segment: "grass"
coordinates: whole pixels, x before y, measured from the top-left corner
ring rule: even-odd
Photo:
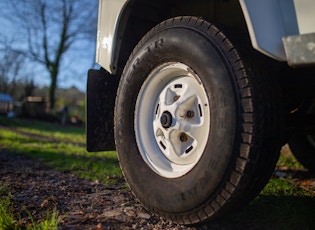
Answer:
[[[81,127],[67,127],[41,122],[16,119],[10,120],[0,116],[0,125],[4,125],[13,129],[0,130],[0,149],[8,149],[16,153],[28,155],[33,158],[41,160],[45,164],[57,170],[64,171],[70,171],[82,178],[93,180],[97,180],[104,184],[109,185],[116,183],[116,179],[122,176],[115,151],[90,153],[85,150],[85,130]],[[241,209],[237,212],[225,217],[214,224],[214,229],[307,229],[312,229],[313,223],[315,219],[315,198],[313,192],[307,191],[302,188],[290,178],[286,178],[273,177],[259,195],[247,206]],[[277,165],[279,169],[305,170],[288,149],[283,149]],[[15,218],[10,211],[10,200],[3,199],[0,203],[0,227],[1,230],[1,221],[15,226],[16,223]],[[57,222],[58,216],[55,212],[52,217],[44,221],[34,229],[45,229],[45,226],[49,226]],[[209,224],[210,229],[212,224]]]
[[[0,185],[0,229],[3,230],[17,230],[22,229],[22,228],[19,223],[19,216],[16,216],[13,211],[11,200],[10,201],[11,196],[7,191],[6,187],[2,185]],[[59,221],[58,212],[56,211],[51,212],[53,213],[47,213],[46,218],[46,219],[41,221],[37,224],[30,214],[29,215],[32,223],[27,226],[24,226],[23,229],[30,230],[57,230],[58,228]]]
[[[315,201],[312,195],[293,185],[283,180],[277,179],[273,179],[260,194],[250,205],[245,207],[238,212],[230,215],[219,222],[229,229],[233,229],[236,226],[241,226],[237,229],[275,229],[279,230],[302,229],[313,229],[313,222],[315,218],[314,208],[315,206]]]
[[[70,171],[82,178],[92,180],[97,180],[105,185],[109,185],[117,182],[112,178],[117,178],[121,177],[121,172],[115,151],[100,152],[92,153],[87,152],[85,148],[85,130],[81,127],[66,127],[56,124],[52,124],[38,121],[34,121],[15,119],[10,120],[0,116],[0,124],[13,128],[11,129],[0,130],[0,148],[9,150],[19,154],[23,154],[33,158],[40,159],[48,166],[52,167],[57,170],[64,171]]]
[[[33,218],[31,216],[31,219],[32,225],[26,229],[31,230],[58,230],[58,226],[59,222],[58,212],[56,211],[52,212],[54,213],[47,213],[46,218],[46,219],[42,221],[37,224],[35,222]]]
[[[308,191],[301,187],[288,175],[287,177],[281,178],[273,176],[269,181],[269,182],[261,192],[249,205],[244,207],[239,211],[219,220],[219,224],[223,226],[227,229],[276,229],[278,230],[313,229],[315,217],[315,196],[314,192]],[[288,171],[293,170],[305,172],[305,170],[301,164],[295,158],[288,148],[288,146],[283,146],[280,157],[277,163],[277,168],[282,170],[287,169]]]
[[[17,225],[12,211],[11,204],[9,197],[4,197],[6,198],[0,198],[0,229],[17,229],[18,226]]]

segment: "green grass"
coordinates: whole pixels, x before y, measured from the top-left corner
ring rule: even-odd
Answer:
[[[0,130],[0,148],[20,154],[23,154],[33,158],[42,160],[46,165],[52,167],[56,170],[63,171],[70,171],[82,178],[92,180],[97,180],[106,185],[116,183],[115,178],[121,177],[121,172],[115,151],[100,152],[92,153],[87,152],[85,148],[85,130],[81,127],[66,127],[56,124],[52,124],[43,122],[15,119],[9,120],[0,116],[0,125],[2,124],[13,129],[11,130]]]
[[[289,149],[288,146],[284,146],[286,147],[283,147],[281,154],[277,163],[277,167],[280,168],[288,168],[299,169],[303,169],[303,167],[296,159],[292,154]]]
[[[6,198],[0,198],[0,229],[18,229],[18,226],[15,219],[12,211],[11,204],[9,197],[4,197]]]
[[[314,196],[293,184],[287,182],[281,179],[272,179],[270,182],[255,200],[249,205],[239,211],[228,216],[219,222],[228,229],[232,229],[235,227],[239,227],[236,229],[276,229],[278,230],[313,229],[315,216],[314,210],[315,204]]]
[[[58,230],[58,226],[59,222],[58,212],[57,211],[53,211],[53,213],[47,213],[46,215],[46,219],[42,221],[40,221],[37,225],[36,223],[32,217],[31,216],[31,220],[32,224],[26,229],[29,230]]]
[[[29,134],[33,134],[53,139],[80,143],[84,144],[85,140],[85,132],[84,128],[80,127],[70,126],[62,126],[58,124],[43,122],[35,120],[15,119],[17,118],[11,119],[7,119],[6,117],[0,116],[0,125],[2,125],[16,129],[21,132],[24,132]]]
[[[290,175],[285,178],[272,177],[269,182],[261,192],[249,205],[244,207],[237,212],[233,213],[222,219],[217,223],[227,229],[271,229],[284,230],[307,229],[313,229],[315,217],[315,194],[311,191],[307,191],[298,185]],[[277,163],[277,168],[284,170],[300,170],[304,172],[305,170],[292,154],[286,145],[282,150],[280,157]]]
[[[46,218],[38,223],[35,222],[35,221],[30,214],[29,214],[31,221],[32,222],[28,225],[22,228],[19,223],[19,216],[16,216],[13,211],[11,200],[10,201],[11,196],[7,191],[6,187],[0,185],[0,229],[3,230],[17,230],[21,229],[32,230],[56,230],[58,229],[59,219],[58,212],[54,210],[52,213],[47,213]]]

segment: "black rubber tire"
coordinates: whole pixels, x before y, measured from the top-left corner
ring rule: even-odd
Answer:
[[[139,43],[128,60],[121,78],[117,94],[115,112],[115,141],[121,167],[126,180],[135,196],[145,208],[154,213],[176,223],[185,224],[192,224],[208,220],[222,215],[249,202],[258,194],[268,181],[273,171],[278,158],[280,146],[279,109],[270,73],[262,76],[267,69],[263,62],[258,62],[257,57],[245,60],[222,31],[205,20],[193,17],[176,17],[160,24],[150,31]],[[135,109],[137,97],[142,86],[154,68],[168,62],[181,62],[192,68],[200,78],[209,97],[211,116],[211,127],[206,147],[200,160],[196,166],[186,174],[178,178],[166,178],[157,174],[146,164],[139,151],[136,140],[135,129]]]
[[[297,135],[299,136],[294,136],[290,138],[289,142],[289,146],[292,152],[298,161],[307,169],[312,172],[315,172],[315,148],[314,135],[308,135],[310,136],[304,135]]]

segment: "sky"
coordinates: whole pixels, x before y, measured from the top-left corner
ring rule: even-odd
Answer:
[[[99,68],[95,61],[95,40],[89,41],[83,41],[79,43],[75,43],[72,47],[67,53],[64,57],[62,67],[58,79],[58,88],[69,88],[74,86],[84,93],[86,91],[87,73],[90,68]],[[16,41],[14,46],[25,47],[27,46],[27,40],[19,32],[19,28],[11,22],[9,18],[5,17],[1,12],[1,8],[3,9],[5,2],[11,0],[0,0],[0,49],[1,47],[1,42],[5,40],[9,40],[12,38]],[[49,85],[50,81],[49,75],[46,69],[39,65],[31,65],[29,64],[24,67],[23,71],[28,78],[32,78],[35,85],[41,87]],[[96,33],[95,38],[96,40]]]

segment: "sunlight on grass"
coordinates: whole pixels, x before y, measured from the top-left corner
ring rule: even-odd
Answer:
[[[313,195],[300,187],[285,180],[280,178],[272,178],[269,182],[265,187],[261,193],[261,195],[265,195],[282,196],[292,196],[290,195],[299,196],[308,196]]]
[[[64,133],[61,131],[47,130],[35,130],[31,128],[17,128],[17,131],[25,132],[31,134],[33,134],[48,138],[53,139],[66,141],[70,142],[83,143],[85,142],[85,135],[80,133],[78,134],[74,133],[70,135],[68,133]]]
[[[43,161],[48,166],[52,167],[57,170],[71,172],[77,175],[81,178],[97,181],[105,184],[112,184],[116,182],[115,178],[120,178],[122,174],[115,151],[100,152],[92,153],[87,152],[84,145],[85,135],[83,128],[73,127],[73,132],[67,131],[65,127],[60,127],[62,131],[56,129],[52,124],[37,122],[33,128],[29,127],[25,128],[17,127],[11,130],[0,130],[0,147],[19,154],[23,154]],[[13,121],[21,126],[20,121]],[[36,133],[36,137],[32,135]],[[46,131],[46,125],[48,131]]]
[[[13,212],[11,206],[10,200],[9,197],[3,198],[0,197],[0,229],[10,229],[15,230],[13,229],[18,229],[16,222],[12,213]]]
[[[24,120],[13,118],[15,119],[7,119],[0,116],[0,124],[10,127],[14,127],[14,131],[18,132],[37,135],[42,137],[47,138],[66,141],[84,144],[85,142],[85,132],[84,128],[80,127],[75,127],[64,126],[57,124],[49,123],[33,120]]]
[[[55,209],[52,213],[47,212],[46,217],[46,219],[42,221],[37,224],[30,214],[29,213],[32,224],[31,226],[27,227],[27,230],[56,230],[58,229],[58,225],[60,220],[59,219],[58,213]]]
[[[288,145],[286,145],[282,147],[281,152],[279,159],[277,163],[277,167],[282,168],[298,168],[302,169],[303,167],[296,159],[292,153]]]

